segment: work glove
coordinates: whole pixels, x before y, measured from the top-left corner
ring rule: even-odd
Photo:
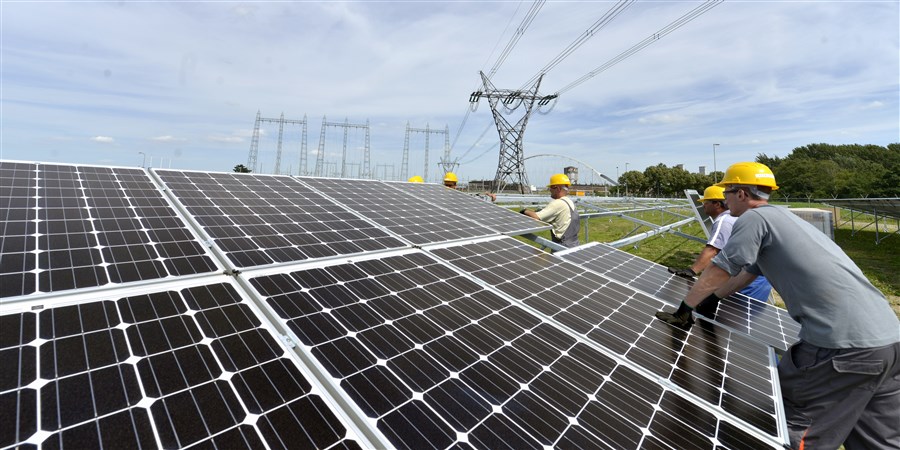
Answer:
[[[695,309],[696,312],[709,318],[714,318],[716,313],[718,304],[720,299],[712,292],[709,296],[699,303]]]
[[[668,272],[687,279],[694,280],[697,274],[690,268],[680,269],[673,267],[668,267]]]
[[[675,326],[684,329],[689,329],[694,322],[692,315],[692,308],[682,301],[679,307],[674,314],[663,311],[656,312],[655,315],[658,319]]]

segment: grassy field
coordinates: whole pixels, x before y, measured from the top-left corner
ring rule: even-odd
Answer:
[[[896,314],[900,317],[900,234],[889,236],[876,245],[874,225],[860,231],[872,219],[856,216],[856,234],[852,232],[850,223],[843,223],[835,232],[835,241],[862,270],[871,282],[885,294]],[[705,244],[667,233],[664,233],[620,249],[667,266],[688,267]],[[608,242],[649,230],[649,227],[639,226],[628,220],[619,218],[594,218],[589,220],[588,237],[590,241]],[[668,223],[680,220],[669,214],[657,212],[645,212],[633,216],[657,224]],[[697,222],[680,228],[681,232],[695,236],[703,237],[703,233]],[[831,209],[825,205],[802,203],[791,203],[791,207],[817,207]],[[850,217],[848,211],[841,211],[841,221],[848,221]],[[888,231],[896,230],[896,220],[888,226]],[[549,232],[538,233],[549,240]],[[690,211],[674,211],[687,215]],[[580,237],[584,242],[584,231]],[[885,237],[883,228],[880,236]]]

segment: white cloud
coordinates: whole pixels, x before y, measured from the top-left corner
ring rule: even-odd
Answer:
[[[186,142],[187,140],[186,138],[182,138],[176,137],[169,135],[165,135],[163,136],[159,136],[150,138],[150,140],[158,142]]]
[[[244,143],[244,138],[237,136],[210,136],[206,139],[213,142],[226,143]]]
[[[92,140],[92,141],[105,144],[109,144],[114,143],[114,138],[106,136],[96,136],[89,139]]]

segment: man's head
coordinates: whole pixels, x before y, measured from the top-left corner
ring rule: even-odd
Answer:
[[[716,185],[724,187],[724,193],[732,215],[737,217],[748,210],[767,203],[771,192],[778,189],[772,170],[763,164],[752,162],[741,162],[729,166],[721,182]]]
[[[550,189],[551,198],[556,199],[566,196],[568,194],[568,190],[571,183],[568,177],[564,174],[555,174],[551,176],[550,181],[548,184],[549,191]]]
[[[447,172],[444,177],[443,182],[445,186],[452,189],[456,189],[458,181],[458,177],[452,172]]]
[[[698,201],[702,202],[702,206],[707,215],[713,218],[715,218],[729,208],[726,205],[724,194],[724,187],[714,185],[708,187],[704,190],[703,195]]]

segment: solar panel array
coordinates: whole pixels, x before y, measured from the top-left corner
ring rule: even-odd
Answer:
[[[352,431],[328,405],[276,336],[262,326],[262,321],[231,283],[215,283],[170,290],[152,290],[123,297],[112,297],[32,311],[4,312],[0,319],[3,330],[0,351],[3,376],[0,380],[0,409],[4,418],[0,431],[0,447],[89,448],[178,448],[198,444],[211,448],[254,448],[295,446],[305,448],[360,448]]]
[[[26,163],[0,161],[0,203],[3,217],[2,226],[0,298],[187,275],[214,271],[217,267],[144,171],[137,169]]]
[[[779,435],[777,388],[772,379],[772,361],[765,346],[745,336],[707,322],[686,332],[655,319],[653,314],[666,304],[660,301],[511,238],[504,238],[433,250],[436,255],[563,325],[588,340],[618,355],[655,376],[666,380],[715,407],[775,436]]]
[[[0,447],[266,447],[527,448],[605,446],[612,448],[778,448],[784,441],[769,350],[764,346],[710,323],[686,333],[651,319],[660,302],[585,269],[500,236],[543,230],[547,226],[499,207],[435,185],[168,170],[153,170],[1,161],[0,200],[5,207],[1,244],[3,293],[0,310]],[[525,280],[554,287],[540,295],[522,295]]]
[[[605,276],[673,305],[677,306],[683,300],[693,284],[693,281],[670,274],[665,267],[604,244],[592,244],[561,253],[561,258],[581,265]],[[739,294],[735,294],[720,301],[714,320],[718,323],[783,351],[798,340],[800,326],[788,314],[786,310]]]
[[[156,170],[167,187],[235,266],[248,267],[404,247],[402,242],[293,178],[284,176],[171,171]]]
[[[740,421],[719,418],[702,404],[657,383],[653,377],[621,361],[426,254],[417,251],[401,255],[287,272],[280,271],[251,277],[251,282],[278,316],[333,379],[395,447],[412,449],[497,448],[597,447],[622,448],[711,448],[715,442],[727,448],[758,448],[772,445],[740,429]],[[715,347],[718,356],[744,349],[715,340],[721,337],[711,333],[687,342],[685,348],[699,346],[698,354]],[[757,378],[756,374],[739,374],[745,365],[731,358],[724,363],[738,368],[727,372],[731,377]],[[678,366],[688,371],[709,361],[688,362],[687,355]],[[729,380],[718,379],[718,383],[729,388]],[[708,385],[710,394],[718,388]],[[726,398],[727,403],[741,400]]]
[[[521,234],[549,228],[541,223],[499,207],[491,205],[460,192],[437,185],[414,183],[389,183],[367,180],[354,180],[300,177],[304,183],[325,193],[335,200],[415,245],[424,245],[499,234]]]

